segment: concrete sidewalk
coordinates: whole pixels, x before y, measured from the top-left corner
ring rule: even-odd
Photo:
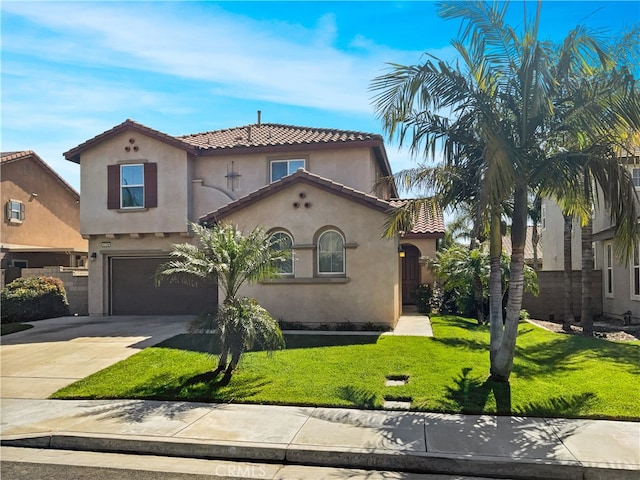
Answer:
[[[144,454],[192,458],[199,458],[411,472],[434,473],[529,479],[638,479],[640,475],[640,423],[607,421],[461,415],[447,415],[428,413],[279,406],[147,401],[78,401],[6,399],[2,400],[1,445],[54,449]]]

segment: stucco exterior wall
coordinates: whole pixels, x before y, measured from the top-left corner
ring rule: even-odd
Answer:
[[[542,270],[551,271],[564,270],[564,219],[561,211],[557,204],[550,199],[543,199],[542,203],[546,211],[546,217],[545,228],[541,230],[540,235],[543,254],[543,265]],[[579,222],[575,218],[573,222],[572,239],[572,270],[581,270],[581,227]]]
[[[310,150],[293,153],[289,152],[281,154],[262,153],[238,155],[202,156],[195,159],[193,173],[193,213],[196,218],[207,214],[270,183],[270,160],[305,159],[305,170],[366,193],[374,192],[377,165],[370,149],[361,147],[326,150]],[[239,175],[235,188],[227,177],[232,171]]]
[[[16,161],[2,164],[1,175],[1,191],[3,208],[9,199],[20,201],[25,205],[25,220],[21,223],[8,223],[2,211],[3,218],[1,234],[3,244],[13,244],[59,248],[86,252],[87,243],[80,234],[79,199],[35,160],[30,157]]]
[[[248,231],[259,225],[267,229],[284,229],[294,238],[294,278],[247,286],[242,290],[241,294],[253,297],[276,318],[289,322],[298,322],[310,324],[350,322],[360,324],[369,322],[393,326],[400,315],[400,298],[398,246],[397,239],[381,239],[381,227],[385,219],[384,213],[327,192],[316,187],[304,184],[291,186],[237,212],[223,219]],[[327,226],[342,232],[347,246],[345,256],[346,276],[327,278],[316,274],[315,244],[318,232]],[[302,206],[294,208],[293,203],[300,200],[300,194],[305,194],[304,202],[310,204],[309,209]]]
[[[631,270],[630,265],[626,266],[621,259],[614,257],[612,273],[613,277],[613,293],[608,295],[605,288],[606,282],[605,276],[606,272],[604,257],[605,254],[604,247],[609,243],[613,244],[613,240],[609,240],[596,243],[596,261],[597,269],[602,270],[602,312],[604,315],[616,318],[622,318],[625,312],[630,310],[636,324],[640,319],[640,298],[633,295],[631,287],[632,283]]]
[[[131,133],[125,132],[99,143],[81,154],[81,186],[83,193],[80,212],[81,225],[83,235],[171,232],[186,232],[189,219],[189,206],[188,191],[191,186],[188,175],[187,152],[136,132]],[[122,163],[147,163],[157,163],[157,180],[158,206],[154,208],[127,211],[107,208],[107,166]],[[129,151],[124,150],[129,146]]]

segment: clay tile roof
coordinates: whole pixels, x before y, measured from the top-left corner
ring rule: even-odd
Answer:
[[[364,142],[372,141],[381,142],[383,138],[378,134],[332,129],[315,128],[276,124],[262,123],[208,132],[194,134],[176,137],[203,150],[231,149],[235,148],[279,146],[290,145],[301,145]]]
[[[377,197],[370,195],[317,175],[311,173],[300,168],[298,171],[277,181],[263,187],[222,207],[217,210],[200,217],[200,223],[210,223],[219,221],[230,214],[256,202],[265,197],[275,193],[294,183],[299,182],[310,184],[353,201],[378,210],[386,212],[390,207],[390,203]]]
[[[29,150],[24,151],[10,152],[4,152],[0,153],[1,159],[0,157],[0,162],[4,163],[10,161],[15,160],[32,155],[35,155],[33,151]]]
[[[533,234],[533,226],[527,226],[525,241],[525,245],[524,254],[526,261],[533,261],[534,255],[533,240],[532,242]],[[510,257],[512,250],[511,235],[505,235],[502,239],[503,251]],[[539,240],[537,247],[537,257],[540,262],[543,258],[542,245]]]
[[[406,235],[426,235],[442,237],[445,231],[443,215],[441,209],[437,204],[432,210],[422,207],[414,220],[414,224],[412,230]],[[394,209],[404,205],[409,201],[406,199],[394,199],[389,202]]]

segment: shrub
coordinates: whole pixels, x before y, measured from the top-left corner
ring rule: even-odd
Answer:
[[[64,286],[61,280],[50,277],[36,277],[32,278],[18,278],[6,286],[2,291],[0,295],[2,323],[24,322],[69,315],[70,313]]]
[[[420,284],[413,289],[410,294],[411,298],[415,302],[418,312],[422,313],[431,314],[431,302],[433,294],[433,290],[431,286],[427,284]]]

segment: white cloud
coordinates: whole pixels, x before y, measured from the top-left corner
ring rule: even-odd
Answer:
[[[8,34],[4,39],[4,50],[40,57],[47,61],[89,66],[111,66],[159,73],[215,83],[225,95],[240,98],[250,97],[302,106],[358,113],[371,113],[367,87],[371,79],[380,72],[385,61],[417,61],[418,52],[395,52],[373,44],[358,51],[346,53],[333,46],[338,35],[335,16],[329,13],[319,17],[313,30],[291,23],[259,21],[228,13],[216,7],[181,10],[180,4],[46,3],[8,3],[2,4],[4,12],[25,18],[46,28],[50,33],[31,38],[23,34]]]

